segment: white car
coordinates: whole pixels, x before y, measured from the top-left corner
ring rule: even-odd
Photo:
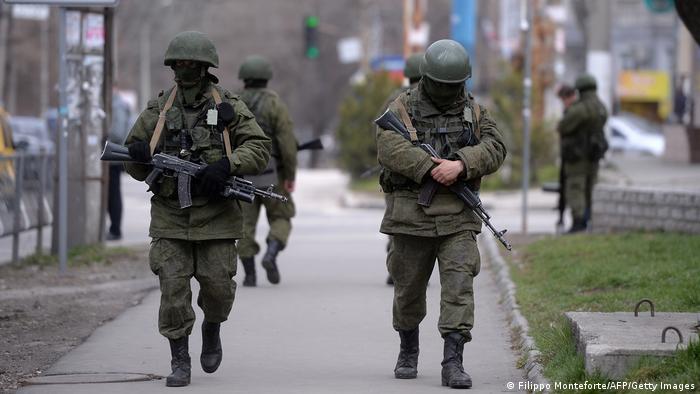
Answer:
[[[659,126],[633,115],[627,114],[620,114],[622,115],[611,116],[608,120],[605,127],[606,136],[608,140],[610,152],[634,152],[658,156],[662,156],[665,148],[665,138],[661,131]]]

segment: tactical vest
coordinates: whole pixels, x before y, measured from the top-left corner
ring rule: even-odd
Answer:
[[[266,135],[272,139],[272,147],[271,154],[276,157],[279,157],[279,149],[278,142],[275,135],[275,131],[271,126],[270,121],[266,115],[266,110],[269,105],[271,100],[272,93],[263,89],[256,90],[243,90],[240,94],[241,98],[249,109],[254,115],[258,124]]]
[[[408,98],[405,108],[416,131],[418,143],[430,143],[443,159],[458,160],[456,153],[461,148],[478,144],[480,136],[479,120],[481,111],[479,106],[474,100],[470,92],[464,109],[460,115],[448,115],[444,114],[429,116],[423,115],[428,104],[424,100],[420,100],[420,94],[413,89],[404,93]],[[382,167],[380,174],[380,184],[384,193],[390,193],[396,190],[409,190],[418,192],[421,185],[400,174],[391,171]],[[472,188],[478,190],[480,179],[469,182]],[[402,94],[396,100],[397,104],[401,105]]]
[[[241,98],[249,109],[254,115],[258,124],[266,135],[272,140],[271,155],[266,167],[260,174],[252,176],[246,176],[245,178],[251,181],[256,187],[265,188],[276,185],[279,183],[279,168],[278,161],[280,157],[279,143],[276,137],[276,132],[271,125],[266,112],[268,106],[269,106],[274,94],[264,89],[251,90],[247,89],[241,92]]]
[[[223,132],[218,130],[216,126],[207,124],[207,112],[216,108],[214,97],[198,102],[196,106],[186,108],[179,100],[175,100],[165,113],[164,131],[158,145],[161,152],[200,164],[211,164],[226,156]],[[165,175],[159,178],[159,183],[154,192],[159,196],[171,198],[177,198],[177,177]],[[168,95],[162,92],[157,99],[157,108],[160,112],[166,107]],[[192,194],[195,197],[200,194],[193,183]]]

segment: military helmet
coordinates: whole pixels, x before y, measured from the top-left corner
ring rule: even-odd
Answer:
[[[257,55],[251,55],[246,58],[240,67],[238,77],[240,80],[253,79],[270,80],[272,77],[272,69],[270,64],[265,57]]]
[[[219,60],[216,49],[213,43],[205,34],[195,31],[186,31],[177,34],[171,41],[166,51],[164,59],[164,65],[169,66],[173,65],[176,60],[189,60],[203,63],[211,67],[218,68]]]
[[[471,77],[471,66],[469,56],[463,46],[454,40],[444,39],[435,42],[429,46],[422,60],[420,69],[421,74],[435,81],[445,83],[456,83],[463,82]]]
[[[595,78],[591,75],[587,73],[581,75],[576,79],[575,84],[575,88],[579,91],[591,90],[591,89],[595,90],[597,88],[597,84]]]
[[[411,55],[406,59],[405,63],[404,72],[404,76],[409,79],[419,79],[422,75],[420,71],[420,65],[422,60],[424,56],[424,53],[416,53]]]

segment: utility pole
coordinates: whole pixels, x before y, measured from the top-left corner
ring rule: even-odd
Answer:
[[[11,6],[0,3],[0,107],[4,107],[4,96],[6,76],[7,49],[9,37],[9,21],[11,10]]]
[[[612,2],[608,0],[587,0],[585,3],[588,11],[588,15],[586,29],[587,46],[586,67],[587,72],[595,77],[597,84],[597,94],[609,110],[612,108],[612,79],[613,75],[612,62],[612,58],[610,52],[610,31],[611,23],[610,16],[612,12]]]
[[[147,103],[151,96],[151,87],[150,48],[150,23],[145,23],[141,25],[140,34],[139,61],[140,73],[140,89],[139,93],[140,108],[146,108]]]
[[[528,228],[527,224],[528,208],[528,197],[530,170],[530,128],[531,118],[530,99],[532,84],[531,76],[532,38],[531,30],[532,28],[532,4],[530,0],[525,0],[521,2],[521,29],[524,35],[525,43],[524,63],[523,74],[523,107],[522,111],[523,123],[523,146],[522,169],[522,208],[521,231],[523,235],[527,234]]]
[[[41,27],[40,40],[40,116],[42,117],[46,116],[46,113],[49,106],[49,38],[50,19],[48,18],[45,20],[39,22]]]

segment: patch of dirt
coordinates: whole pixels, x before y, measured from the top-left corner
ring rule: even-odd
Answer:
[[[146,248],[141,248],[118,255],[110,255],[106,263],[92,264],[69,268],[66,274],[60,275],[56,266],[18,265],[0,266],[0,393],[14,393],[22,380],[38,375],[54,363],[63,355],[81,343],[99,326],[115,318],[127,308],[138,304],[158,283],[149,269]],[[108,286],[112,282],[120,282],[115,286]]]

